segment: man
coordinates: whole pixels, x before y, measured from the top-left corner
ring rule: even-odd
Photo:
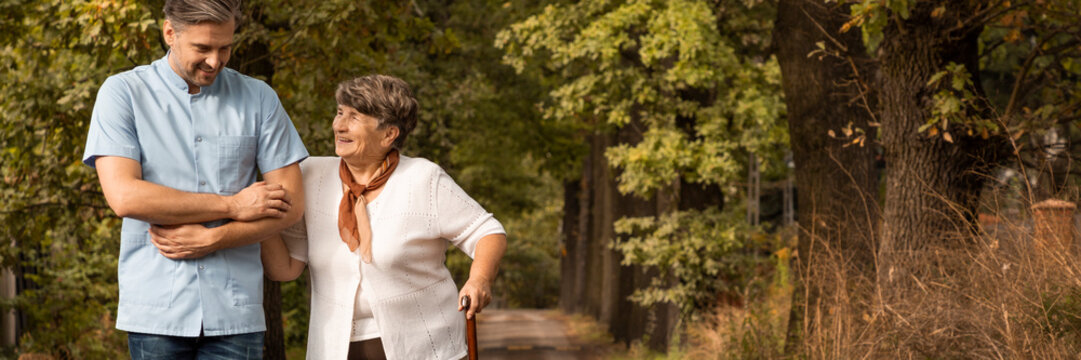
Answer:
[[[96,168],[108,204],[123,220],[118,274],[120,296],[116,328],[129,332],[129,348],[133,359],[261,359],[265,324],[262,302],[262,270],[258,241],[298,221],[305,205],[299,161],[309,156],[275,92],[265,83],[226,68],[240,14],[240,0],[167,0],[164,7],[163,35],[170,49],[163,59],[107,78],[99,91],[93,112],[83,162]],[[266,181],[255,183],[258,169]]]

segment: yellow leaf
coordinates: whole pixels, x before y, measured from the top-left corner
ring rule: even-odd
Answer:
[[[834,130],[831,129],[827,131],[828,135],[829,136],[832,138],[836,138],[836,136]]]
[[[948,142],[953,144],[953,140],[951,134],[948,132],[943,132],[943,139]]]
[[[857,20],[855,19],[852,20],[843,24],[839,31],[841,33],[845,33],[850,30],[850,29],[853,25],[853,23]]]
[[[1021,138],[1025,132],[1026,131],[1022,129],[1015,133],[1014,132],[1013,138],[1015,141]]]
[[[1015,28],[1011,29],[1009,33],[1002,39],[1007,42],[1014,43],[1018,42],[1021,38],[1021,34],[1019,29]]]
[[[791,254],[792,252],[790,248],[785,247],[785,248],[780,249],[775,252],[775,256],[777,256],[779,260],[783,261],[787,261],[791,258]]]
[[[928,131],[928,137],[932,137],[936,136],[939,132],[937,127],[931,127]]]
[[[945,6],[940,6],[936,8],[935,8],[932,13],[931,15],[933,18],[937,18],[942,16],[945,12],[946,10]]]

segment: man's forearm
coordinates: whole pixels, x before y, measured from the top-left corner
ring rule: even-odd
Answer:
[[[178,190],[146,181],[133,179],[119,185],[125,188],[119,192],[120,198],[110,202],[114,210],[119,216],[133,218],[154,224],[167,225],[198,223],[231,218],[231,208],[227,199],[220,195],[208,193],[191,193]]]
[[[187,192],[143,180],[141,163],[132,159],[114,156],[104,156],[96,159],[95,164],[104,195],[109,205],[119,216],[137,219],[159,225],[173,225],[199,223],[221,219],[254,220],[262,217],[278,215],[279,208],[288,207],[285,191],[258,184],[250,186],[234,196],[225,196],[209,193],[199,193]]]
[[[254,221],[233,221],[215,229],[218,233],[217,249],[224,249],[244,246],[256,243],[278,233],[299,221],[302,215],[302,207],[295,207],[282,218],[266,218]]]
[[[279,209],[277,217],[262,217],[255,220],[238,220],[210,229],[198,224],[187,224],[172,226],[151,226],[151,240],[164,256],[175,259],[198,258],[218,250],[253,244],[278,232],[295,223],[301,219],[305,205],[303,184],[299,165],[295,163],[286,167],[268,172],[264,174],[265,182],[255,184],[241,192],[258,187],[280,187],[280,194],[292,194],[291,206],[285,206]]]

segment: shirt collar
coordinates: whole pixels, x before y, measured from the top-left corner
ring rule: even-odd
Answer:
[[[164,57],[154,62],[153,65],[161,77],[165,79],[170,85],[182,91],[187,92],[189,88],[187,82],[176,73],[171,67],[169,63],[169,57],[172,51],[168,51]]]

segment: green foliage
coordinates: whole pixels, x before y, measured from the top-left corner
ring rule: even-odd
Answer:
[[[306,341],[308,332],[311,296],[309,292],[310,286],[310,276],[306,268],[303,273],[294,281],[281,283],[282,317],[282,322],[287,354],[292,349],[306,351]],[[291,355],[286,358],[293,358]]]
[[[779,67],[767,50],[774,12],[772,5],[759,1],[702,1],[598,0],[547,5],[542,11],[499,32],[495,44],[506,52],[503,60],[525,76],[538,76],[530,69],[542,68],[542,81],[549,89],[549,99],[541,104],[544,119],[555,126],[578,130],[582,134],[632,127],[641,131],[642,140],[610,146],[605,153],[610,165],[620,168],[618,183],[621,192],[646,198],[680,180],[729,186],[743,177],[748,151],[760,155],[765,172],[784,173],[780,158],[788,139],[782,111]],[[752,264],[743,253],[746,237],[738,234],[747,229],[744,219],[732,212],[708,211],[675,211],[656,217],[621,219],[616,224],[617,232],[636,235],[615,245],[625,256],[625,265],[644,265],[674,276],[678,283],[669,287],[661,276],[651,288],[639,291],[631,298],[645,306],[667,301],[680,305],[686,313],[707,305],[718,292],[732,292],[746,284],[739,278]],[[734,189],[725,195],[738,196]]]
[[[330,125],[335,105],[333,95],[337,82],[359,74],[382,73],[399,76],[412,84],[421,104],[420,123],[407,143],[406,155],[427,157],[444,166],[466,190],[514,231],[548,230],[536,233],[527,246],[511,246],[507,256],[528,257],[538,267],[552,264],[557,247],[550,200],[537,197],[558,185],[539,176],[540,169],[558,169],[578,146],[565,131],[543,122],[535,105],[543,93],[533,80],[515,78],[513,69],[499,64],[499,51],[491,46],[496,31],[534,9],[531,1],[464,1],[449,5],[436,1],[387,2],[246,0],[247,21],[239,30],[231,68],[261,77],[274,87],[313,156],[333,155]],[[125,358],[124,337],[111,328],[117,300],[116,270],[120,223],[104,202],[95,172],[79,163],[96,90],[107,76],[162,57],[167,49],[160,38],[161,1],[84,0],[49,3],[25,1],[0,1],[0,71],[0,189],[0,238],[14,245],[0,249],[0,263],[23,272],[28,285],[16,300],[0,304],[5,309],[15,308],[27,316],[29,324],[19,351],[59,354],[73,358]],[[307,325],[307,289],[303,282],[283,284],[283,302],[288,348],[302,347]],[[555,286],[550,267],[537,284],[550,288]],[[528,277],[513,270],[505,267],[504,276]],[[272,67],[251,73],[265,59]]]
[[[1074,287],[1066,287],[1061,292],[1044,294],[1041,296],[1040,313],[1041,317],[1038,322],[1044,332],[1059,338],[1076,338],[1081,331],[1081,289]]]
[[[567,5],[549,5],[543,12],[514,25],[499,34],[496,44],[507,51],[504,61],[522,72],[532,62],[558,73],[552,80],[551,101],[544,104],[544,118],[556,123],[573,123],[582,128],[624,127],[633,122],[646,128],[642,142],[614,147],[606,153],[612,165],[622,168],[619,190],[644,196],[680,177],[703,183],[727,183],[742,173],[740,160],[746,151],[770,154],[787,141],[787,134],[781,121],[783,109],[780,92],[779,70],[774,58],[762,55],[767,39],[750,33],[769,34],[768,25],[758,17],[768,15],[769,7],[753,2],[716,6],[704,1],[589,1]]]
[[[840,2],[852,2],[851,11],[852,19],[841,28],[841,32],[846,32],[853,27],[860,28],[863,41],[869,51],[873,51],[878,48],[883,38],[883,33],[890,20],[890,16],[896,16],[902,19],[909,19],[914,8],[921,0],[855,0],[845,1]],[[940,14],[946,7],[940,6],[934,12]]]
[[[630,298],[645,307],[663,302],[678,304],[685,316],[693,316],[695,310],[710,308],[716,304],[719,294],[743,294],[755,273],[754,268],[764,263],[751,245],[750,235],[755,230],[745,222],[739,210],[729,210],[722,213],[715,209],[701,211],[679,211],[663,215],[659,217],[625,218],[616,222],[615,229],[619,234],[630,235],[612,246],[624,254],[623,265],[639,264],[659,269],[662,275],[654,278],[649,287],[637,290]],[[676,282],[669,284],[668,278],[674,278]]]
[[[998,133],[1000,126],[993,121],[973,114],[980,114],[979,110],[985,106],[986,102],[974,93],[975,87],[970,74],[964,65],[951,62],[945,65],[945,69],[933,75],[926,85],[933,88],[937,86],[939,90],[932,96],[931,116],[926,123],[917,128],[919,132],[927,132],[928,136],[941,135],[947,142],[953,142],[950,125],[952,121],[955,132],[963,131],[969,136],[979,133],[982,138],[986,139],[993,133]]]
[[[147,7],[137,3],[118,3],[110,1],[69,1],[53,3],[10,1],[0,4],[0,10],[7,14],[0,27],[0,110],[4,120],[0,122],[0,191],[4,199],[0,206],[0,238],[10,245],[0,251],[0,263],[22,275],[28,282],[16,300],[2,304],[4,309],[18,309],[25,315],[31,332],[22,337],[19,351],[61,354],[70,358],[119,358],[126,352],[122,336],[111,329],[117,301],[116,266],[119,243],[119,221],[106,209],[94,171],[80,164],[82,148],[97,87],[109,75],[160,56],[154,49],[158,26]]]
[[[552,240],[560,238],[559,229],[563,207],[563,201],[559,193],[562,188],[552,178],[545,178],[546,186],[538,189],[536,201],[541,205],[523,216],[508,219],[503,223],[508,233],[512,236],[509,240],[509,248],[502,261],[500,274],[493,288],[506,302],[505,306],[513,308],[554,308],[558,302],[559,291],[561,247]]]
[[[519,216],[500,219],[508,235],[508,249],[501,262],[499,274],[492,285],[494,305],[511,308],[552,308],[558,304],[560,271],[560,248],[554,240],[560,238],[559,229],[563,206],[557,182],[549,176],[543,176],[540,180],[545,184],[532,193],[532,200],[541,205]],[[447,264],[459,286],[465,283],[471,263],[468,257],[455,248],[450,248],[447,255]]]
[[[931,115],[918,131],[950,141],[956,136],[976,136],[986,139],[992,136],[1008,135],[1017,139],[1027,132],[1042,135],[1049,128],[1076,119],[1077,107],[1081,102],[1081,81],[1076,81],[1081,75],[1081,47],[1077,47],[1078,30],[1075,25],[1081,18],[1081,3],[1071,0],[1054,0],[1023,3],[999,2],[981,3],[972,11],[957,11],[965,4],[938,0],[852,0],[851,18],[840,30],[845,31],[858,26],[869,51],[875,51],[890,26],[899,27],[898,33],[905,34],[905,27],[944,26],[951,31],[962,31],[962,27],[972,30],[983,30],[979,39],[979,75],[957,63],[943,64],[926,85],[932,89]],[[920,12],[920,19],[914,18],[916,10]]]

